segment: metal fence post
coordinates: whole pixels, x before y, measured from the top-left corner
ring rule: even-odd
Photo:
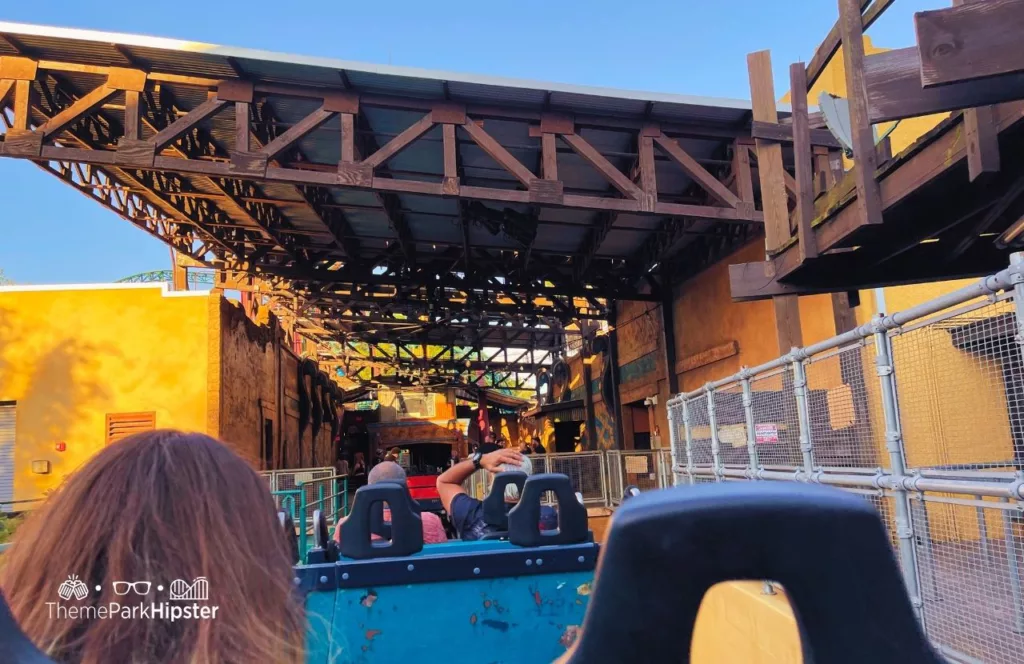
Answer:
[[[599,471],[601,480],[602,504],[606,507],[611,507],[608,476],[609,470],[609,466],[607,460],[608,451],[603,451],[599,453]]]
[[[695,483],[694,480],[692,464],[692,432],[690,422],[688,400],[683,400],[683,414],[685,441],[686,463],[686,470],[688,478],[688,483],[691,485]]]
[[[1024,633],[1024,594],[1022,594],[1020,571],[1017,559],[1018,549],[1014,532],[1012,512],[1008,510],[1003,510],[1002,514],[1008,573],[1012,600],[1014,604],[1014,631],[1019,634]],[[1005,497],[1002,502],[1010,502]]]
[[[791,352],[794,396],[796,401],[799,430],[799,442],[804,468],[808,481],[812,479],[814,471],[814,466],[811,427],[810,426],[806,372],[804,364],[806,353],[801,349],[793,348]]]
[[[304,563],[306,559],[307,544],[307,535],[306,520],[307,504],[306,493],[302,482],[296,482],[296,487],[299,491],[300,504],[299,505],[299,517],[298,521],[299,529],[299,545],[300,561]]]
[[[906,475],[901,424],[897,412],[897,394],[893,363],[890,352],[888,335],[882,326],[878,325],[875,332],[876,366],[881,386],[881,393],[886,434],[886,444],[892,470],[892,479],[895,490],[894,495],[896,527],[899,544],[899,557],[906,587],[919,621],[924,626],[923,600],[921,595],[909,497],[904,481]],[[922,510],[928,510],[922,499]]]
[[[715,395],[715,391],[710,383],[706,386],[707,400],[707,408],[710,430],[712,457],[712,468],[717,482],[723,482],[724,478],[720,454],[719,440],[716,416]]]
[[[748,368],[741,368],[742,402],[744,411],[747,439],[747,446],[749,461],[753,478],[756,478],[757,473],[760,468],[756,446],[756,437],[750,374]]]
[[[671,486],[677,486],[675,469],[678,463],[677,450],[679,436],[678,431],[679,424],[676,420],[677,414],[677,406],[670,406],[668,410],[669,431],[670,443],[670,466],[669,471],[670,475],[666,478]]]

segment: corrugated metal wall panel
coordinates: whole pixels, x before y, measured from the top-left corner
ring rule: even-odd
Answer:
[[[5,512],[13,511],[9,501],[13,500],[14,489],[15,459],[14,448],[15,442],[16,406],[12,404],[0,405],[0,511]]]

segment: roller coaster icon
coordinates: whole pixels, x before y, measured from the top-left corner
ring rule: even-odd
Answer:
[[[172,601],[207,601],[209,593],[208,582],[205,577],[198,577],[193,580],[191,584],[181,579],[177,579],[171,582],[169,590],[169,599]]]

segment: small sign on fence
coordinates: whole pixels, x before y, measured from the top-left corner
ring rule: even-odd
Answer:
[[[645,474],[649,472],[648,467],[648,457],[645,455],[625,456],[625,466],[627,474]]]
[[[755,424],[755,440],[757,444],[773,444],[779,442],[778,425],[773,423],[766,423],[762,424]]]

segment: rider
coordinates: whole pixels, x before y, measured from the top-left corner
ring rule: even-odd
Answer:
[[[386,460],[373,467],[368,476],[368,484],[372,485],[381,482],[390,482],[405,485],[407,480],[406,474],[403,468],[395,462]],[[447,541],[447,536],[442,522],[439,516],[433,513],[424,511],[420,514],[422,522],[423,540],[424,544],[443,543]],[[341,540],[341,528],[346,519],[338,519],[333,537],[339,544]],[[390,521],[390,510],[384,509],[384,521]],[[374,539],[380,539],[375,534]]]
[[[437,480],[437,489],[443,505],[460,538],[464,540],[478,540],[496,529],[485,522],[482,502],[468,495],[462,485],[476,470],[483,469],[493,474],[505,471],[520,471],[528,475],[532,473],[532,464],[529,458],[514,449],[501,449],[487,454],[478,453],[446,470]],[[551,506],[541,506],[541,530],[554,530],[557,526],[557,513]],[[505,503],[516,504],[520,498],[518,488],[514,483],[505,487]]]

